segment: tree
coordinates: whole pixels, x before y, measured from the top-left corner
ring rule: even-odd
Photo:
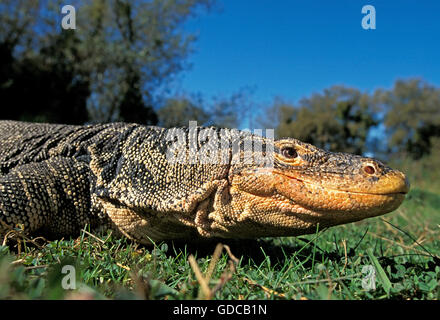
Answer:
[[[207,124],[209,120],[210,116],[207,112],[192,99],[188,97],[175,97],[166,100],[164,104],[158,111],[159,121],[159,125],[170,128],[170,127],[187,126],[189,125],[189,121],[197,121],[197,125],[202,126]]]
[[[191,45],[195,37],[183,29],[184,21],[200,12],[200,8],[209,8],[214,0],[89,0],[83,1],[73,0],[69,3],[76,8],[76,30],[61,30],[61,2],[56,0],[24,1],[5,0],[0,5],[0,56],[5,59],[0,62],[0,97],[13,112],[2,116],[17,119],[35,119],[58,122],[104,122],[121,120],[152,124],[157,123],[157,116],[153,110],[157,96],[170,79],[186,67],[185,59],[191,51]],[[33,99],[17,100],[18,96],[24,92],[33,95]]]
[[[140,77],[138,73],[134,71],[126,76],[128,77],[127,81],[128,87],[124,94],[123,98],[119,106],[119,119],[122,121],[135,123],[141,119],[141,122],[145,124],[157,124],[158,120],[158,116],[151,105],[147,106],[144,101],[140,87]]]
[[[177,96],[172,98],[166,99],[161,108],[158,109],[159,120],[159,124],[166,127],[183,126],[187,126],[190,121],[196,121],[199,126],[215,126],[225,128],[237,128],[242,125],[241,121],[249,116],[250,108],[249,90],[245,87],[240,89],[229,96],[215,97],[209,101],[205,101],[200,94],[187,95]]]
[[[440,90],[420,79],[411,79],[407,80],[398,80],[391,90],[378,89],[375,94],[376,103],[381,106],[382,111],[385,115],[384,122],[389,138],[389,146],[390,152],[394,152],[399,154],[406,153],[410,154],[415,160],[431,152],[435,138],[440,136]]]
[[[56,35],[51,38],[51,42],[42,47],[35,56],[27,56],[17,59],[13,56],[14,45],[10,45],[6,42],[0,43],[0,58],[2,66],[0,81],[0,95],[3,107],[2,118],[29,121],[35,121],[56,122],[72,124],[82,124],[88,120],[88,114],[86,106],[86,102],[90,93],[88,80],[77,73],[70,61],[77,59],[76,52],[72,51],[70,57],[65,54],[63,48],[67,46],[73,46],[78,40],[73,32],[68,32],[62,36]]]
[[[280,100],[276,100],[270,111],[278,113],[279,124],[276,130],[277,137],[293,137],[312,144],[322,148],[338,151],[362,154],[367,151],[366,144],[370,128],[377,124],[370,102],[369,96],[356,89],[339,86],[334,86],[321,93],[313,94],[311,97],[300,100],[298,106],[291,105]]]
[[[78,39],[73,32],[66,32],[62,35],[57,33],[47,35],[44,42],[38,43],[38,28],[39,4],[32,1],[12,1],[4,0],[0,5],[0,98],[2,102],[2,118],[33,121],[61,122],[74,124],[83,123],[88,120],[86,101],[89,94],[89,83],[74,68],[72,64],[78,57],[78,52],[74,49],[78,43]],[[73,48],[68,55],[65,48]]]
[[[80,34],[84,44],[83,48],[86,58],[80,66],[90,71],[91,81],[95,90],[89,101],[89,108],[93,121],[130,120],[151,124],[157,123],[157,119],[153,112],[152,106],[156,103],[155,98],[161,87],[175,75],[186,67],[184,60],[191,51],[191,44],[195,38],[192,34],[186,33],[183,29],[183,25],[186,20],[197,13],[201,7],[210,7],[212,0],[154,0],[150,1],[140,0],[117,0],[111,1],[97,0],[88,2],[80,7],[83,13],[78,23],[84,27]],[[127,94],[131,99],[138,98],[135,102],[136,108],[126,103]],[[151,118],[140,118],[141,113],[144,117],[151,116]],[[142,109],[150,109],[142,113]]]
[[[244,124],[242,121],[246,119],[250,122],[250,126],[252,126],[252,113],[250,103],[250,96],[252,88],[244,87],[233,93],[229,96],[218,96],[213,98],[211,103],[207,105],[208,111],[210,115],[210,124],[220,127],[227,128],[237,128]]]

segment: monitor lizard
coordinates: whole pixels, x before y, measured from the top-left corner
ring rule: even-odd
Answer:
[[[0,235],[19,224],[28,235],[42,235],[53,238],[77,235],[86,224],[94,230],[110,230],[140,243],[149,244],[153,241],[178,239],[237,238],[252,238],[278,236],[295,236],[315,232],[318,224],[321,229],[388,213],[399,207],[409,189],[408,180],[402,172],[390,168],[378,160],[353,154],[330,152],[292,138],[285,138],[276,140],[242,131],[209,127],[164,128],[125,123],[92,124],[80,126],[22,122],[5,120],[0,122]]]

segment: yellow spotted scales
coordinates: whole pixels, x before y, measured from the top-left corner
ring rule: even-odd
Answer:
[[[374,159],[349,154],[328,152],[292,138],[275,140],[236,130],[196,127],[187,127],[167,129],[136,124],[114,123],[79,126],[0,121],[0,234],[17,225],[22,225],[29,235],[43,235],[51,238],[76,236],[87,223],[94,229],[111,229],[140,243],[149,244],[151,240],[226,238],[251,238],[271,236],[292,236],[314,232],[317,225],[328,227],[360,220],[393,211],[400,205],[409,189],[409,184],[403,173],[392,169]]]

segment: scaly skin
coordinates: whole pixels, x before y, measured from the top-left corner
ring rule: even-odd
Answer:
[[[230,176],[231,186],[230,190],[232,199],[228,207],[231,208],[228,213],[223,210],[217,217],[219,228],[226,226],[223,217],[231,215],[229,212],[242,212],[237,220],[241,221],[224,228],[227,234],[244,235],[245,237],[274,236],[290,236],[315,232],[318,223],[321,227],[330,227],[384,214],[395,210],[402,202],[409,189],[409,184],[404,174],[392,169],[373,159],[348,154],[327,152],[294,139],[282,139],[275,142],[274,168],[239,168]],[[288,158],[282,155],[282,149],[294,148],[296,157]]]
[[[146,245],[152,240],[223,238],[251,238],[271,236],[291,236],[315,232],[317,225],[321,228],[343,224],[391,212],[400,205],[409,189],[409,184],[403,173],[392,169],[374,159],[348,154],[328,152],[291,138],[273,140],[238,131],[196,127],[167,129],[122,123],[85,126],[70,126],[0,121],[0,234],[20,223],[28,234],[54,237],[75,236],[86,223],[97,229],[110,229]],[[178,155],[180,151],[180,161],[172,161],[169,155]],[[262,151],[246,148],[250,145],[260,145]]]

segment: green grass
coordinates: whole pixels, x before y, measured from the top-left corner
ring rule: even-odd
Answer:
[[[226,299],[440,299],[440,188],[435,185],[439,181],[436,170],[428,174],[421,170],[432,183],[413,178],[412,189],[404,203],[398,210],[385,216],[337,227],[296,238],[270,238],[251,241],[232,241],[226,242],[237,261],[224,250],[218,255],[213,255],[217,242],[198,245],[172,242],[156,243],[154,247],[144,247],[125,239],[118,239],[109,234],[93,236],[83,232],[79,238],[47,242],[40,240],[30,240],[9,241],[7,246],[0,246],[0,299],[75,299],[82,298],[105,299],[194,299],[201,298]],[[61,273],[63,265],[73,265],[76,271],[76,290],[63,290],[61,284],[66,274]],[[368,273],[364,266],[373,266],[376,273],[375,289],[367,290],[362,287],[362,280]],[[199,269],[202,274],[212,273],[204,290],[201,285],[206,277],[199,281],[194,269]],[[197,267],[189,263],[191,255],[195,257]],[[419,174],[415,168],[410,174]]]

